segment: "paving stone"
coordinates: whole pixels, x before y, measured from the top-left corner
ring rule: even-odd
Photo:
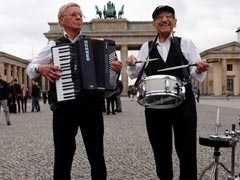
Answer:
[[[12,126],[6,126],[2,111],[0,114],[0,180],[52,180],[53,168],[53,148],[52,125],[52,113],[49,109],[48,105],[41,104],[41,112],[33,112],[11,114]],[[124,96],[122,99],[123,108],[123,112],[112,115],[108,115],[104,114],[105,132],[104,136],[105,156],[108,176],[108,180],[157,180],[152,152],[145,128],[144,108]],[[219,133],[223,134],[226,129],[231,129],[231,124],[236,123],[239,117],[240,102],[240,98],[231,98],[227,100],[223,98],[209,97],[201,97],[200,102],[197,106],[198,116],[198,136],[208,136],[215,133],[216,107],[221,106],[220,121],[222,126],[219,129]],[[90,169],[80,132],[77,136],[77,146],[72,169],[72,179],[77,180],[86,180],[90,179]],[[205,146],[198,145],[198,174],[212,161],[213,149]],[[231,164],[231,148],[221,148],[221,154],[220,159],[229,169]],[[174,171],[174,180],[178,180],[179,170],[178,166],[179,164],[175,151],[173,152]],[[240,172],[240,153],[238,144],[236,151],[236,172]],[[220,170],[219,180],[223,180],[227,179],[227,175]]]

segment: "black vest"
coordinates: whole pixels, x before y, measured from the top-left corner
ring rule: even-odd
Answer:
[[[100,92],[95,90],[86,91],[82,91],[78,97],[77,95],[77,98],[73,100],[69,100],[64,102],[57,102],[56,87],[55,83],[51,83],[50,81],[50,89],[48,93],[50,107],[52,111],[53,110],[57,109],[57,107],[62,106],[67,106],[73,104],[80,104],[82,105],[91,106],[91,108],[97,108],[102,109],[102,108],[104,105],[104,92]],[[67,43],[71,43],[69,39],[68,39],[63,36],[55,41],[56,43],[56,45],[66,44]]]
[[[171,38],[171,43],[169,51],[166,62],[164,62],[157,49],[157,45],[155,44],[153,47],[151,52],[149,52],[149,57],[150,59],[155,58],[159,58],[159,60],[149,62],[147,67],[145,70],[145,72],[147,76],[159,74],[165,74],[170,75],[183,79],[184,77],[183,69],[174,70],[172,71],[159,72],[156,70],[160,69],[187,64],[188,62],[184,56],[183,55],[179,46],[180,44],[181,39],[176,37],[174,43],[172,39]],[[152,41],[149,42],[149,47],[152,46]],[[186,73],[189,73],[189,70],[187,70],[188,72]]]
[[[181,50],[180,44],[182,39],[178,37],[174,37],[174,39],[171,39],[171,43],[166,62],[164,62],[157,49],[157,45],[155,44],[152,49],[149,53],[149,59],[158,58],[160,59],[158,60],[149,62],[145,70],[145,74],[148,76],[155,75],[159,74],[170,75],[177,77],[181,80],[188,79],[190,74],[190,72],[189,68],[187,69],[179,69],[170,71],[160,72],[156,70],[170,67],[183,65],[188,64],[188,62],[184,56]],[[186,95],[188,95],[192,94],[192,87],[190,82],[185,86],[186,88]],[[151,40],[148,44],[149,47],[151,47],[153,42]]]

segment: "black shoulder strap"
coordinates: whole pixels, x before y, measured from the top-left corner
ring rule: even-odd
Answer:
[[[149,55],[151,50],[150,48],[153,46],[153,41],[151,40],[152,41],[148,41],[148,49]]]
[[[58,45],[64,43],[70,43],[70,41],[66,38],[63,36],[61,37],[56,40],[55,39],[56,45]]]
[[[135,82],[134,86],[137,87],[138,87],[140,81],[144,72],[144,70],[147,64],[147,62],[145,61],[142,67],[142,68],[139,73],[136,81]],[[156,43],[157,40],[159,36],[159,33],[156,34],[158,35],[156,35],[154,40],[152,42],[150,47],[149,45],[149,50],[148,55],[146,59],[150,58],[149,57],[149,55],[153,48]]]

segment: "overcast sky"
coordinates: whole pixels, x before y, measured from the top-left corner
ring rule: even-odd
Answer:
[[[182,36],[192,39],[195,44],[199,49],[200,52],[209,48],[237,40],[236,30],[240,25],[240,0],[170,0],[166,1],[150,0],[111,0],[115,5],[117,12],[123,4],[125,5],[123,17],[128,19],[130,21],[151,21],[151,15],[154,9],[159,5],[167,4],[173,6],[176,12],[177,22],[176,34]],[[58,9],[62,4],[70,1],[64,0],[0,0],[0,30],[1,34],[0,41],[0,51],[2,51],[26,59],[30,59],[39,52],[41,48],[47,44],[47,40],[43,34],[49,30],[48,22],[56,22]],[[94,6],[96,5],[102,10],[108,0],[71,0],[75,2],[79,3],[85,16],[85,22],[97,17]]]

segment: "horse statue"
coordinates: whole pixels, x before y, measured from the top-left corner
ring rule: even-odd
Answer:
[[[102,16],[102,11],[100,11],[97,5],[95,5],[96,13],[99,17],[101,20]]]
[[[104,7],[104,9],[103,12],[105,20],[107,18],[116,18],[116,13],[115,6],[110,0],[107,4],[107,10],[105,5]]]
[[[118,18],[122,18],[122,16],[124,13],[124,5],[122,5],[121,8],[118,13]]]

